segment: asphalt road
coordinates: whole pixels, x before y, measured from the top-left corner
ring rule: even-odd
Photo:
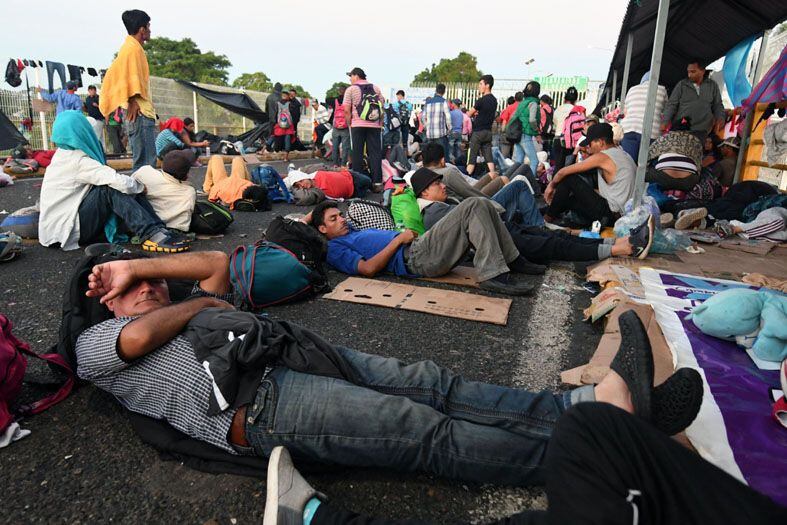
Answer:
[[[157,452],[141,442],[132,431],[124,413],[112,397],[91,386],[83,386],[57,407],[22,423],[33,434],[0,451],[0,505],[5,523],[104,523],[108,522],[229,523],[261,523],[266,492],[263,481],[230,475],[207,475],[159,458]],[[554,265],[544,277],[533,278],[541,285],[533,297],[515,299],[505,327],[417,313],[318,299],[269,309],[271,316],[296,322],[323,334],[328,340],[367,352],[411,361],[429,358],[471,379],[531,389],[559,389],[559,371],[586,362],[600,338],[600,330],[581,321],[581,310],[590,300],[569,265]],[[424,519],[443,524],[459,521],[483,522],[529,508],[546,508],[546,497],[540,488],[524,489],[463,484],[427,475],[402,474],[388,471],[343,469],[333,473],[307,476],[308,480],[334,502],[354,510],[387,517]],[[81,251],[64,252],[27,241],[23,256],[8,264],[0,265],[0,311],[15,323],[15,334],[43,352],[57,340],[63,285]],[[271,213],[236,213],[236,220],[223,238],[195,242],[195,250],[232,250],[236,245],[256,241],[274,215],[304,210],[277,204]],[[27,179],[0,190],[0,210],[11,211],[35,203],[42,179]],[[47,370],[33,363],[28,374],[32,379],[47,380]],[[205,169],[192,169],[193,184],[201,184]],[[24,398],[37,396],[41,387],[27,386]],[[345,276],[332,272],[332,284],[338,284]]]

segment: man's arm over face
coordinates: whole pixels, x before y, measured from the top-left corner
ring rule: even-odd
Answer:
[[[198,281],[201,288],[206,292],[219,295],[228,293],[231,288],[229,280],[229,258],[225,253],[216,251],[207,251],[178,254],[155,258],[137,259],[117,261],[96,265],[88,279],[88,290],[86,294],[90,297],[99,297],[102,304],[120,295],[134,283],[143,280],[168,279],[177,279]]]
[[[157,309],[145,314],[126,325],[122,330],[118,338],[116,350],[119,357],[125,361],[132,361],[145,355],[162,346],[177,336],[194,316],[205,308],[216,307],[233,308],[229,304],[221,300],[210,297],[200,297]]]

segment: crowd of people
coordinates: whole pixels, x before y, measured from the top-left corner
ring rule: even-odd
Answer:
[[[332,505],[299,475],[292,460],[426,472],[456,480],[524,486],[546,483],[550,510],[512,515],[511,523],[659,523],[784,522],[786,511],[669,438],[693,422],[703,398],[703,381],[695,369],[681,368],[656,388],[648,333],[634,311],[620,316],[621,345],[604,380],[563,393],[539,392],[469,381],[430,361],[406,363],[333,345],[308,330],[234,309],[228,254],[193,250],[188,226],[199,196],[235,209],[255,191],[268,191],[251,180],[246,160],[236,155],[228,176],[222,155],[211,156],[203,186],[198,192],[187,177],[205,143],[195,140],[193,119],[170,117],[156,134],[156,115],[148,89],[148,67],[143,45],[150,37],[150,16],[137,10],[122,13],[128,36],[105,77],[100,99],[93,88],[86,102],[74,103],[71,89],[51,96],[59,105],[51,140],[58,145],[41,187],[39,243],[68,250],[110,240],[123,230],[138,237],[144,250],[174,254],[156,258],[132,252],[91,268],[85,293],[106,308],[105,320],[84,328],[75,345],[78,376],[111,393],[127,410],[165,421],[180,432],[231,455],[269,457],[265,523],[376,523],[386,521],[357,515]],[[733,191],[738,140],[718,138],[725,117],[718,90],[698,61],[689,62],[688,75],[669,95],[658,89],[659,123],[643,131],[646,78],[628,92],[620,118],[598,119],[578,103],[578,90],[569,87],[560,106],[532,80],[501,109],[490,74],[478,79],[478,98],[467,108],[460,99],[448,99],[442,83],[418,110],[401,90],[389,101],[358,66],[347,72],[350,84],[324,105],[312,100],[318,162],[298,170],[291,165],[282,180],[299,204],[312,207],[302,220],[325,239],[327,263],[340,272],[372,278],[384,272],[407,278],[442,276],[470,259],[482,290],[516,296],[534,292],[531,275],[543,274],[552,261],[596,261],[611,257],[647,257],[660,224],[649,214],[626,235],[613,239],[587,233],[594,223],[607,228],[627,212],[635,193],[639,145],[646,130],[650,144],[646,179],[685,229],[713,220],[724,235],[759,235],[764,227],[725,222],[712,206],[723,190]],[[277,84],[264,105],[273,128],[260,147],[292,151],[303,109],[297,93]],[[347,221],[339,201],[363,196],[383,193],[384,206],[415,210],[395,229],[358,228]],[[98,129],[82,112],[111,129],[124,120],[135,166],[129,176],[108,167]],[[259,339],[238,337],[235,350],[221,357],[231,372],[219,380],[196,358],[207,340],[226,343],[253,326]],[[190,300],[172,302],[166,279],[194,282]],[[216,399],[218,380],[233,387],[233,399]],[[186,337],[198,319],[199,337]],[[120,137],[107,132],[114,146]]]

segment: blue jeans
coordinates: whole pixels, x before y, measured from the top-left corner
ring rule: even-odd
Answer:
[[[499,147],[494,146],[491,148],[493,161],[499,173],[503,173],[506,171],[507,167],[505,163],[506,158]]]
[[[156,134],[155,125],[155,120],[139,114],[134,122],[125,121],[129,144],[132,150],[133,162],[132,170],[136,170],[146,165],[156,167],[156,158],[155,138]]]
[[[520,142],[514,145],[514,153],[513,160],[516,162],[524,162],[525,154],[529,160],[529,164],[534,173],[538,165],[538,159],[535,144],[535,137],[523,133]]]
[[[92,187],[79,205],[78,213],[80,230],[80,244],[88,244],[102,241],[104,237],[104,229],[111,216],[115,215],[136,235],[145,240],[158,231],[165,228],[165,224],[161,221],[143,194],[132,195],[126,194],[105,185]]]
[[[628,132],[624,134],[619,146],[637,163],[642,134],[635,132]]]
[[[455,163],[457,159],[461,156],[461,150],[460,148],[462,140],[462,135],[461,131],[452,131],[449,137],[449,146],[447,154],[447,157],[450,163]]]
[[[568,406],[577,402],[594,399],[592,386],[557,395],[548,392],[534,393],[512,388],[468,381],[427,360],[407,365],[395,359],[365,354],[340,347],[339,351],[356,374],[359,384],[328,377],[299,373],[283,367],[276,367],[262,382],[254,402],[247,410],[246,436],[255,454],[268,456],[276,445],[286,446],[295,458],[349,466],[390,468],[405,471],[424,471],[451,478],[475,482],[521,485],[543,482],[542,463],[548,441],[557,420]]]
[[[334,165],[341,166],[346,166],[350,152],[350,132],[348,128],[338,129],[333,127],[332,138],[332,161]]]
[[[520,224],[524,226],[540,226],[544,225],[544,220],[539,211],[533,195],[524,181],[520,180],[516,180],[505,186],[496,193],[491,199],[504,207],[506,211],[503,215],[504,222]]]
[[[352,197],[355,198],[363,198],[372,188],[372,183],[370,177],[362,173],[352,170],[351,169],[350,173],[352,177],[354,189]]]

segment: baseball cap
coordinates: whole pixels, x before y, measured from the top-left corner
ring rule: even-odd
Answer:
[[[69,90],[76,90],[78,86],[78,83],[75,81],[68,81],[66,84],[66,89]]]
[[[195,160],[195,153],[189,149],[187,150],[174,150],[167,153],[164,157],[162,163],[162,168],[164,172],[169,174],[181,181],[186,180],[190,169]]]
[[[416,197],[417,197],[435,181],[443,178],[441,175],[427,168],[423,167],[415,171],[410,180],[410,184]]]
[[[366,76],[366,75],[363,69],[359,67],[355,67],[345,74],[348,76],[355,75],[356,75],[365,80]]]
[[[457,98],[454,99],[450,101],[455,105],[460,106],[462,103],[461,99]]]
[[[721,146],[728,146],[734,149],[740,149],[740,138],[738,137],[732,137],[723,141],[720,145]]]

